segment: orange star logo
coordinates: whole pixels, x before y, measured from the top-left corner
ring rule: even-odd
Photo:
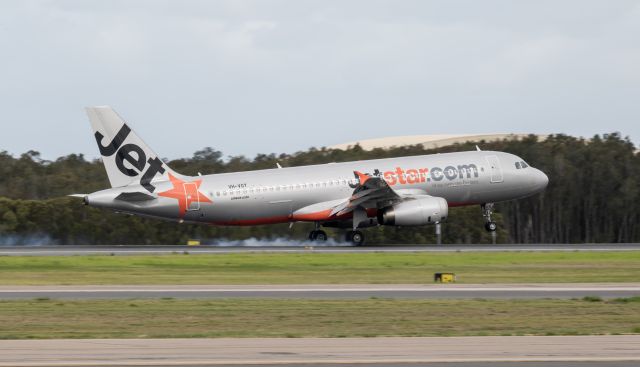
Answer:
[[[202,179],[191,182],[186,182],[179,179],[170,174],[169,177],[174,188],[157,194],[160,196],[177,199],[179,208],[180,217],[184,216],[188,208],[190,208],[193,203],[213,203],[210,199],[199,191],[199,188],[202,183]]]

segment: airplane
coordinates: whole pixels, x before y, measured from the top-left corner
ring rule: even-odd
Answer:
[[[480,150],[460,152],[291,167],[280,167],[254,171],[188,176],[177,173],[155,154],[110,106],[97,106],[86,109],[110,184],[111,188],[89,194],[72,194],[83,199],[85,205],[146,217],[171,220],[180,222],[230,226],[244,226],[281,223],[310,222],[316,225],[309,235],[309,240],[320,242],[329,239],[321,227],[346,229],[346,240],[354,245],[362,245],[365,239],[362,228],[378,226],[420,226],[441,223],[447,219],[449,207],[480,205],[485,222],[485,229],[490,232],[496,231],[497,225],[492,219],[494,203],[523,198],[544,191],[549,178],[541,171],[528,165],[523,159],[510,153]]]

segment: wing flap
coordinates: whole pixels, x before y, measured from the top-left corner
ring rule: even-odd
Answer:
[[[374,176],[356,171],[354,171],[354,176],[359,180],[359,184],[355,189],[351,197],[344,203],[334,208],[332,214],[339,216],[349,213],[359,206],[364,206],[365,203],[376,203],[381,201],[398,200],[402,197],[392,189],[383,178],[378,175]]]
[[[292,214],[292,219],[304,221],[322,221],[333,220],[349,213],[360,207],[364,207],[369,205],[376,206],[379,202],[401,200],[401,196],[396,191],[391,188],[383,178],[378,175],[374,176],[356,171],[354,171],[354,175],[358,180],[358,184],[349,198],[330,201],[314,204],[296,211]]]

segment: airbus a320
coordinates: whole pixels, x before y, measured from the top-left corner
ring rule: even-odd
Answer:
[[[315,229],[308,234],[311,241],[327,241],[327,235],[323,227],[346,228],[346,240],[355,245],[361,245],[365,239],[360,229],[375,226],[419,226],[440,223],[447,219],[449,207],[473,205],[481,205],[486,231],[496,231],[497,225],[492,219],[493,203],[523,198],[544,191],[549,178],[541,171],[528,165],[522,158],[509,153],[494,151],[471,151],[282,168],[230,173],[188,176],[175,172],[153,152],[111,107],[103,106],[86,108],[110,183],[112,188],[88,194],[73,194],[82,198],[87,205],[143,216],[185,222],[232,226],[301,222],[315,223]]]

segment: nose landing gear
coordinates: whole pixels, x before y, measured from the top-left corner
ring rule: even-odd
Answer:
[[[481,205],[482,214],[485,219],[485,226],[484,224],[485,229],[489,232],[495,232],[497,229],[497,225],[491,218],[492,212],[493,214],[494,204],[492,203],[486,203]]]

